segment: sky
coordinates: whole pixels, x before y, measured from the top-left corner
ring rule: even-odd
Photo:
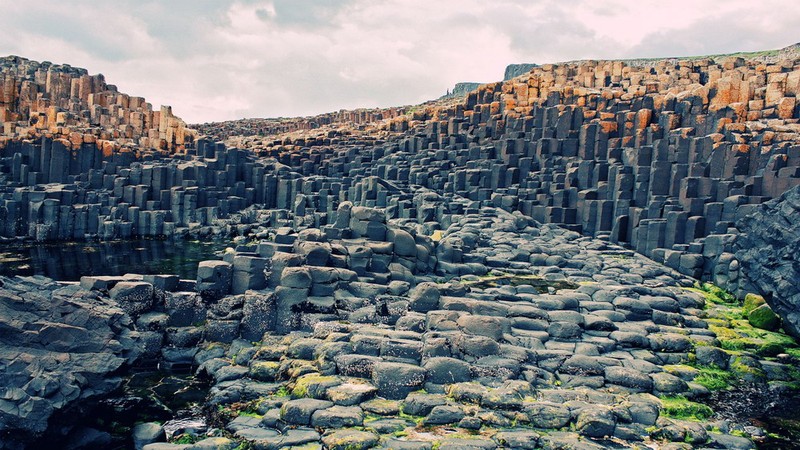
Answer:
[[[255,117],[305,116],[345,109],[414,105],[441,96],[457,82],[488,82],[502,80],[505,66],[512,63],[548,63],[581,59],[687,56],[776,49],[800,42],[800,3],[795,0],[633,0],[177,0],[163,1],[141,0],[39,0],[32,2],[0,0],[0,55],[12,55],[86,68],[91,74],[101,73],[123,93],[144,97],[156,107],[171,104],[174,113],[190,124]]]

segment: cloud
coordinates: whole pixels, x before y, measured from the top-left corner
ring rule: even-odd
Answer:
[[[506,64],[525,62],[543,63],[588,58],[598,59],[646,56],[674,56],[778,48],[799,40],[792,33],[800,16],[800,7],[777,0],[765,0],[757,5],[741,0],[720,3],[713,0],[638,1],[608,0],[496,0],[490,3],[478,0],[273,0],[126,0],[107,2],[41,0],[32,4],[4,1],[0,18],[0,49],[29,58],[69,64],[105,74],[107,80],[129,94],[143,96],[156,106],[166,104],[190,123],[241,118],[308,115],[348,108],[404,105],[435,98],[460,81],[488,82],[501,79]]]

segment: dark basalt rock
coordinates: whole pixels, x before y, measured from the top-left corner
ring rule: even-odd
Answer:
[[[122,378],[118,375],[121,369],[137,360],[142,351],[138,332],[134,331],[131,319],[114,301],[74,285],[63,286],[43,277],[3,279],[0,293],[0,394],[0,449],[17,449],[47,432],[68,432],[81,414],[76,414],[121,385]],[[105,442],[107,436],[91,430],[74,435],[73,439],[87,439],[92,442]]]
[[[743,233],[736,242],[736,256],[742,266],[742,273],[753,287],[760,291],[769,305],[783,320],[783,328],[789,333],[800,339],[800,259],[800,202],[800,187],[795,187],[774,200],[760,205],[750,214],[739,220],[737,226]]]

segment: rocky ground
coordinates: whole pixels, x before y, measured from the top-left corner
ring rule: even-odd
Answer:
[[[220,260],[201,263],[196,282],[169,277],[85,277],[80,284],[49,291],[51,300],[68,295],[114,303],[119,322],[105,337],[135,335],[144,359],[160,359],[165,367],[188,366],[212,384],[203,407],[210,426],[173,431],[168,442],[162,425],[141,423],[130,432],[138,449],[235,448],[397,448],[750,448],[766,433],[740,421],[719,419],[706,404],[713,393],[743,383],[758,385],[774,396],[788,396],[800,380],[797,345],[790,337],[750,327],[721,291],[693,288],[695,281],[623,248],[496,208],[473,209],[463,200],[465,211],[431,239],[385,218],[381,210],[343,205],[338,212],[341,236],[324,235],[319,229],[261,229],[272,238],[243,243]],[[37,390],[20,378],[18,390],[5,390],[6,436],[45,430],[29,428],[21,421],[29,397],[55,411],[64,409],[59,389],[69,381],[54,381],[52,389]],[[53,348],[66,340],[75,347],[90,339],[70,337],[107,325],[109,318],[89,322],[86,316],[80,324],[67,320],[41,348],[76,353],[100,349]],[[30,305],[36,298],[11,296],[14,289],[27,291],[42,280],[5,281],[4,305]],[[113,373],[126,359],[93,354],[91,365]],[[103,432],[89,434],[81,428],[82,444],[100,445],[111,438]],[[34,308],[17,306],[8,315],[23,329],[21,312]],[[16,350],[4,358],[7,370],[21,361]],[[242,273],[263,273],[263,279],[247,276],[249,286],[241,286]],[[100,384],[84,391],[86,395],[114,388]],[[745,308],[758,307],[752,296]],[[105,351],[122,351],[120,344]]]

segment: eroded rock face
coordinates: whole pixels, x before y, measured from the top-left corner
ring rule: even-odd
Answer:
[[[64,286],[47,279],[37,277],[21,279],[0,278],[0,401],[0,449],[16,449],[47,430],[51,417],[63,414],[67,409],[85,406],[87,402],[110,392],[118,387],[122,380],[118,373],[119,369],[134,361],[141,353],[138,333],[134,331],[130,317],[113,301],[82,289],[77,285]]]
[[[736,225],[743,232],[736,244],[738,248],[736,255],[742,266],[742,272],[749,282],[763,294],[770,307],[782,317],[784,330],[796,337],[800,336],[800,186],[788,191],[778,198],[759,206],[753,213],[741,219]]]

